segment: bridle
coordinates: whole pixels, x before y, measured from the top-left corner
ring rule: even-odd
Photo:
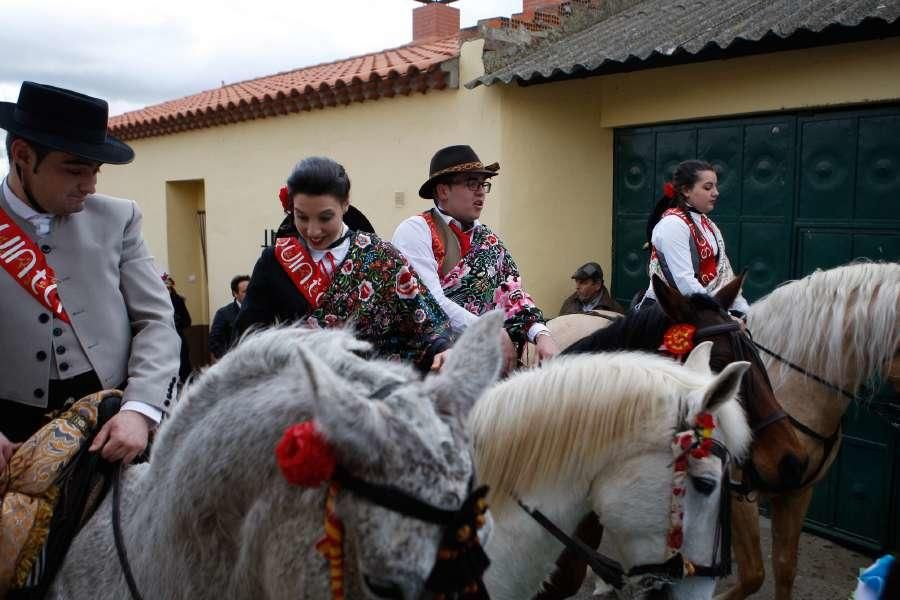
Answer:
[[[765,366],[756,350],[757,346],[748,331],[744,331],[740,324],[723,311],[723,315],[727,318],[726,322],[697,329],[693,338],[696,343],[727,333],[734,360],[738,361],[745,360],[751,362],[762,374],[768,387],[772,390],[772,384]],[[785,491],[789,488],[769,484],[758,474],[750,456],[740,465],[742,480],[731,482],[732,491],[739,499],[748,499],[754,491],[775,493]],[[803,432],[824,441],[826,440],[798,421],[780,407],[763,417],[753,419],[749,424],[754,437],[771,425],[786,419]],[[749,384],[746,378],[742,383],[742,395],[746,402],[750,396],[747,392]]]
[[[368,482],[351,474],[338,464],[330,479],[326,504],[326,539],[319,543],[337,544],[337,555],[342,556],[340,545],[342,537],[340,533],[335,538],[329,530],[329,524],[343,530],[337,515],[328,514],[338,490],[345,490],[360,498],[397,514],[442,527],[443,531],[436,563],[425,583],[425,589],[446,600],[490,600],[481,577],[491,563],[480,544],[477,532],[485,522],[487,486],[474,487],[475,475],[470,478],[466,498],[458,509],[453,510],[437,507],[393,486]],[[132,573],[121,531],[120,514],[120,482],[122,467],[120,463],[113,476],[113,496],[112,521],[116,551],[132,600],[143,600]],[[402,382],[389,382],[370,395],[374,399],[383,399]],[[333,598],[343,598],[342,592],[335,592],[335,588],[342,589],[342,583],[333,581],[335,574],[333,561],[330,556]]]
[[[722,460],[723,473],[721,483],[719,512],[716,535],[716,547],[710,565],[696,565],[684,557],[680,547],[663,562],[637,565],[626,571],[619,562],[566,533],[542,512],[525,504],[521,499],[517,500],[518,505],[543,528],[560,542],[579,559],[583,561],[607,584],[620,591],[627,587],[654,588],[692,576],[718,578],[731,574],[731,566],[729,469],[730,455],[726,447],[716,440],[712,440],[709,453]],[[673,468],[673,500],[677,495],[675,491],[678,485],[677,470]],[[673,531],[671,525],[667,537],[667,552]],[[683,457],[697,446],[692,446],[681,453]],[[633,579],[637,579],[636,585],[628,582]],[[673,439],[677,440],[680,434],[676,433]]]

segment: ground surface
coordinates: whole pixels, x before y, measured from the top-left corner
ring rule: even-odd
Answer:
[[[856,576],[861,568],[873,563],[873,559],[841,547],[834,543],[810,534],[804,533],[801,537],[798,569],[793,596],[794,600],[846,600],[856,586]],[[751,598],[761,600],[774,598],[774,590],[771,572],[771,540],[770,521],[766,518],[761,518],[760,522],[763,548],[766,568],[766,581],[763,588]],[[575,600],[592,600],[593,581],[588,580]],[[719,586],[720,591],[730,587],[734,575]]]

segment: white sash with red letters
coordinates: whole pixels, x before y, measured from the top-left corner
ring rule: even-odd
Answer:
[[[71,322],[58,295],[55,272],[47,263],[44,255],[35,243],[12,219],[2,207],[0,207],[0,265],[23,289],[57,318],[69,323]]]
[[[303,295],[314,309],[319,307],[321,299],[331,282],[331,278],[318,266],[302,243],[296,237],[281,237],[276,240],[274,250],[276,258],[294,285]]]

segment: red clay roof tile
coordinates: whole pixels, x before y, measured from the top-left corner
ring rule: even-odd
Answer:
[[[115,116],[109,119],[110,132],[124,139],[132,139],[170,134],[192,129],[202,128],[352,102],[444,88],[449,84],[440,64],[459,56],[459,37],[455,35],[447,38],[413,44],[235,83]]]

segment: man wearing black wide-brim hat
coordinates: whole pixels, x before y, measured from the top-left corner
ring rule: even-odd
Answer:
[[[490,179],[499,173],[499,163],[485,165],[469,145],[454,145],[437,150],[430,163],[429,176],[419,191],[419,196],[434,201],[434,208],[409,218],[400,224],[394,234],[392,242],[411,263],[416,273],[447,314],[456,330],[462,330],[484,313],[495,308],[504,309],[507,317],[505,325],[506,370],[513,368],[517,355],[513,345],[523,346],[526,341],[535,342],[540,360],[558,354],[558,349],[540,310],[522,287],[518,267],[500,238],[478,220],[492,185]]]
[[[108,107],[105,101],[56,87],[24,82],[16,103],[0,102],[0,128],[5,129],[10,172],[0,187],[0,337],[4,342],[0,354],[0,470],[4,467],[17,445],[43,425],[49,416],[79,398],[102,389],[124,388],[123,407],[96,435],[91,448],[109,461],[129,462],[147,446],[149,430],[159,422],[169,403],[179,364],[179,339],[174,328],[171,302],[141,234],[142,215],[135,202],[94,193],[101,164],[126,164],[135,157],[131,147],[107,134]]]

